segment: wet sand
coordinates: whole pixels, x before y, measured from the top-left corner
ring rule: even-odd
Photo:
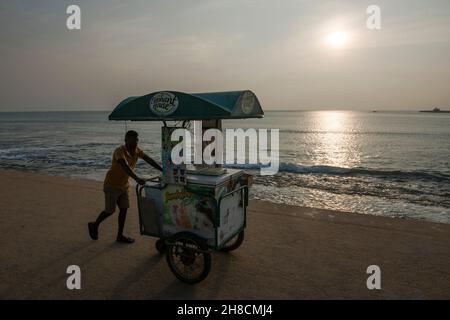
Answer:
[[[237,251],[230,253],[213,253],[211,272],[206,280],[193,286],[180,283],[171,273],[164,257],[159,256],[154,247],[155,238],[139,236],[135,196],[131,195],[132,205],[126,225],[126,234],[136,238],[136,244],[128,245],[114,243],[118,216],[112,217],[101,226],[99,241],[93,241],[88,237],[86,223],[94,219],[103,207],[102,183],[13,171],[0,170],[0,241],[1,245],[0,266],[0,299],[335,299],[450,299],[450,225],[411,220],[404,220],[308,208],[288,206],[256,201],[251,202],[247,219],[246,240]],[[70,265],[79,265],[82,273],[81,290],[68,290],[66,286],[66,268]],[[368,290],[366,268],[370,265],[378,265],[381,269],[381,290]]]

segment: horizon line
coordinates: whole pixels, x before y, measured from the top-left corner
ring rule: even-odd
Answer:
[[[309,108],[291,109],[274,109],[268,108],[263,111],[276,112],[285,112],[308,111],[351,111],[372,112],[376,113],[377,112],[413,112],[428,111],[432,111],[432,109],[371,109],[358,109],[344,108],[338,109],[340,108],[332,109],[313,109]],[[13,111],[9,110],[1,111],[0,109],[0,113],[48,113],[53,112],[57,113],[58,112],[62,113],[67,112],[67,113],[82,112],[110,112],[115,109],[101,109],[99,110],[23,110]],[[450,111],[446,109],[439,109],[442,111]]]

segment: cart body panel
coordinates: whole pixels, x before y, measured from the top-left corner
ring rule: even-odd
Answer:
[[[148,184],[143,188],[144,192],[138,187],[138,202],[140,229],[142,234],[163,238],[167,239],[180,232],[188,231],[206,240],[208,247],[218,249],[225,243],[243,229],[245,225],[247,185],[240,185],[239,179],[244,172],[238,170],[231,170],[231,172],[215,178],[206,179],[207,182],[216,181],[217,183],[207,183],[197,184],[195,178],[189,179],[186,186],[171,184],[164,185],[159,182]]]

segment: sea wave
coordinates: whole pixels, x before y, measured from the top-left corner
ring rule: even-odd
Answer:
[[[450,182],[450,175],[442,172],[420,171],[380,170],[382,169],[358,168],[351,168],[321,165],[313,165],[311,166],[288,163],[280,163],[278,172],[282,173],[303,174],[320,174],[327,175],[350,176],[367,176],[383,178],[387,178],[395,180],[412,179],[425,180],[439,182],[444,182],[442,181]],[[234,164],[232,165],[227,165],[224,167],[248,170],[257,170],[269,166],[258,164]]]

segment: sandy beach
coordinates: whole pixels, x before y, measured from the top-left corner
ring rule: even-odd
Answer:
[[[171,273],[164,258],[157,253],[154,247],[155,238],[139,236],[135,197],[131,196],[132,204],[126,226],[126,233],[136,238],[136,243],[132,245],[118,244],[114,242],[117,225],[117,215],[102,224],[99,241],[93,241],[88,237],[86,223],[94,219],[103,206],[103,194],[100,182],[47,176],[39,174],[2,170],[0,174],[0,197],[2,205],[0,212],[0,237],[2,253],[0,257],[0,299],[331,299],[450,299],[450,225],[411,220],[406,220],[282,205],[253,201],[249,208],[245,241],[241,248],[231,253],[213,253],[211,273],[206,280],[194,286],[181,283]],[[66,268],[70,265],[79,265],[82,273],[82,290],[67,290],[66,285]],[[366,286],[366,268],[370,265],[379,265],[382,273],[381,290],[368,290]]]

